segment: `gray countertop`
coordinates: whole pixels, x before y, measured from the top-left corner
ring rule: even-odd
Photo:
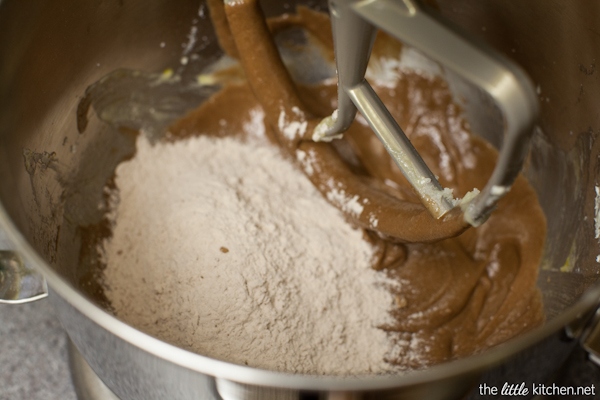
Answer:
[[[67,343],[67,336],[61,325],[53,308],[47,299],[28,304],[12,305],[0,304],[0,400],[73,400],[77,399],[72,383],[68,364]]]

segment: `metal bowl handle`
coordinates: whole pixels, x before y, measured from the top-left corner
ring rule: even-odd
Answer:
[[[18,304],[26,303],[45,298],[48,294],[47,284],[45,278],[36,270],[27,266],[23,261],[19,253],[11,250],[0,250],[0,303]],[[10,247],[3,231],[0,230],[0,249],[6,249]]]

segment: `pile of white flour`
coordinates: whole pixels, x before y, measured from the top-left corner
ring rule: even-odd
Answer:
[[[216,139],[202,136],[173,143],[150,144],[140,135],[135,157],[117,167],[113,206],[109,215],[114,219],[113,236],[102,244],[103,260],[106,264],[104,285],[117,317],[135,327],[165,341],[206,356],[239,364],[279,371],[318,374],[362,374],[388,372],[393,368],[382,360],[390,348],[387,334],[374,326],[387,320],[394,299],[385,286],[393,284],[369,267],[374,251],[363,239],[361,231],[351,228],[336,209],[325,201],[303,174],[281,156],[277,148],[257,143],[244,143],[232,138]]]

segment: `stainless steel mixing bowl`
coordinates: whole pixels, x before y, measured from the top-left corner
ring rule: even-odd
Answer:
[[[544,326],[482,354],[402,376],[345,379],[278,373],[229,364],[188,352],[141,333],[111,316],[96,280],[99,267],[92,262],[90,243],[98,230],[88,229],[101,221],[102,188],[117,163],[133,151],[133,141],[125,125],[117,129],[86,109],[85,88],[119,67],[156,73],[173,66],[187,80],[220,54],[204,4],[195,0],[166,1],[112,0],[41,0],[33,2],[1,0],[0,9],[0,223],[28,263],[44,274],[51,288],[51,298],[70,337],[100,378],[122,399],[195,399],[195,393],[209,385],[225,399],[259,399],[458,398],[481,380],[489,383],[521,380],[522,374],[535,371],[537,382],[544,382],[578,341],[597,356],[599,337],[594,316],[600,288],[595,282],[600,269],[596,260],[599,250],[595,232],[596,177],[599,171],[600,95],[596,57],[600,57],[600,2],[549,0],[505,1],[441,0],[433,4],[443,16],[466,29],[520,64],[537,85],[542,112],[525,173],[538,193],[548,220],[548,238],[537,284],[543,293],[547,321]],[[498,145],[502,137],[473,98],[466,104],[474,131],[491,132],[487,138]],[[272,0],[262,3],[270,16],[290,10],[294,3]],[[308,0],[308,5],[323,9],[323,3]],[[196,31],[193,44],[188,37],[193,26]],[[181,65],[180,58],[190,56],[188,65]]]

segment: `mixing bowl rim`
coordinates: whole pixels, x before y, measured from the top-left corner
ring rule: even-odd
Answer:
[[[60,276],[35,250],[24,238],[10,219],[4,207],[0,201],[0,227],[20,252],[26,262],[42,273],[46,278],[50,287],[54,292],[82,314],[107,331],[133,346],[166,361],[203,374],[246,384],[264,386],[305,390],[380,390],[433,382],[483,370],[499,364],[569,324],[575,319],[582,316],[595,305],[600,297],[600,282],[595,283],[583,293],[576,303],[545,324],[519,337],[497,346],[489,351],[462,359],[440,364],[426,369],[398,375],[347,377],[308,375],[279,372],[238,365],[206,357],[164,342],[132,327],[114,317],[91,301]]]

